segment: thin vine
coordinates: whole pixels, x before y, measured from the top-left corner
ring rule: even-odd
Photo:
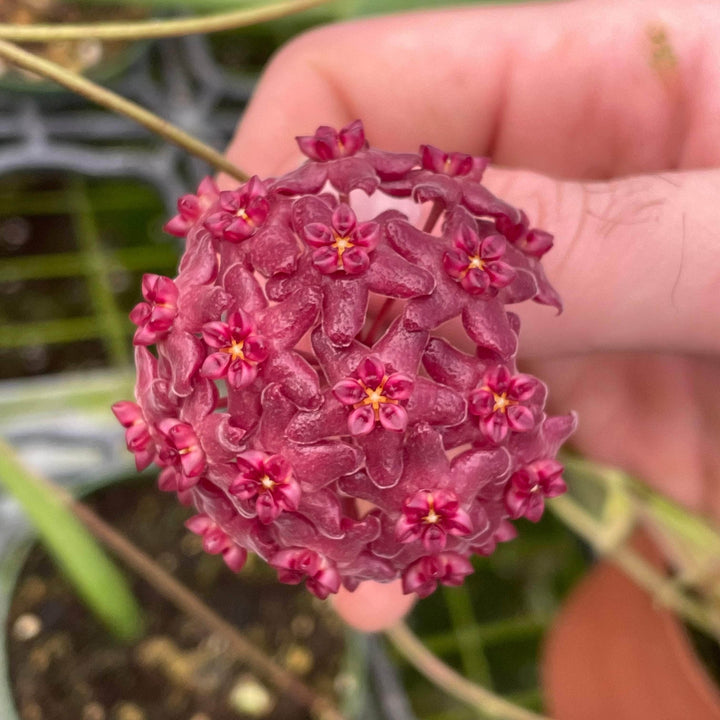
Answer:
[[[545,716],[535,713],[511,702],[460,675],[429,650],[411,631],[404,623],[400,623],[386,631],[386,635],[400,655],[433,683],[455,698],[477,710],[485,716],[499,720],[550,720]]]
[[[127,22],[71,24],[45,24],[23,25],[7,23],[0,23],[0,39],[17,42],[52,42],[92,38],[103,40],[134,40],[204,34],[240,28],[280,18],[327,3],[329,0],[287,0],[267,5],[198,17],[169,19],[155,19]]]
[[[70,90],[111,111],[129,118],[161,137],[203,160],[216,169],[224,172],[242,182],[249,178],[246,174],[219,152],[157,115],[84,77],[49,60],[41,58],[8,41],[0,40],[0,57],[22,68],[54,81]]]

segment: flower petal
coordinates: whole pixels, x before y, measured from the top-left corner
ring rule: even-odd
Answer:
[[[533,414],[530,409],[522,405],[512,405],[506,408],[507,421],[510,428],[516,432],[526,432],[532,429],[535,425],[535,420]]]
[[[226,353],[212,353],[206,358],[201,367],[200,371],[202,375],[213,380],[216,380],[226,376],[231,360],[230,354]]]
[[[336,233],[341,237],[349,237],[355,229],[357,221],[354,211],[345,203],[340,203],[333,212],[332,217],[332,226]]]
[[[337,383],[332,390],[336,398],[344,405],[353,405],[359,403],[366,395],[363,388],[358,381],[348,378]]]
[[[407,411],[402,406],[387,403],[381,405],[379,409],[379,417],[381,425],[387,430],[394,432],[402,432],[406,429],[408,421]]]
[[[385,394],[390,398],[397,401],[406,400],[411,396],[414,386],[414,380],[410,375],[403,373],[393,373],[387,379],[384,386]]]
[[[350,434],[354,436],[365,435],[371,432],[375,426],[375,417],[373,409],[369,405],[365,405],[353,410],[348,416],[347,424]]]

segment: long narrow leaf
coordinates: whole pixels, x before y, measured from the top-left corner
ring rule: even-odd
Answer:
[[[68,507],[61,492],[24,466],[13,449],[0,439],[0,482],[21,505],[48,550],[87,605],[115,636],[124,641],[131,641],[142,634],[141,612],[126,579]]]

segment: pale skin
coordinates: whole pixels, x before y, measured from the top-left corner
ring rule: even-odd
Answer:
[[[546,271],[563,298],[566,311],[558,317],[545,306],[522,307],[521,362],[549,384],[553,411],[577,410],[581,421],[573,442],[588,457],[622,466],[695,510],[720,518],[720,79],[720,11],[716,2],[665,1],[610,3],[590,0],[546,5],[463,8],[362,21],[314,30],[291,43],[271,62],[228,151],[231,159],[249,172],[274,176],[300,161],[293,138],[324,124],[339,127],[361,117],[371,144],[389,150],[416,150],[420,143],[490,157],[496,166],[486,174],[487,185],[501,197],[526,210],[533,224],[554,233],[557,245],[545,258]],[[339,613],[358,629],[377,630],[394,624],[412,604],[396,585],[364,584],[354,593],[341,592],[334,602]]]

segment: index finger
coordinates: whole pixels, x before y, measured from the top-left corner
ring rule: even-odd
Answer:
[[[414,13],[354,22],[313,31],[290,44],[271,64],[229,150],[232,159],[253,173],[275,173],[297,155],[292,136],[311,133],[320,123],[339,127],[361,117],[373,145],[390,150],[415,150],[421,142],[489,157],[496,163],[572,178],[607,178],[626,173],[655,171],[678,166],[695,167],[716,163],[720,154],[720,125],[702,121],[720,114],[720,88],[709,80],[720,54],[709,41],[719,28],[717,7],[710,3],[571,3],[526,6],[478,7]]]

